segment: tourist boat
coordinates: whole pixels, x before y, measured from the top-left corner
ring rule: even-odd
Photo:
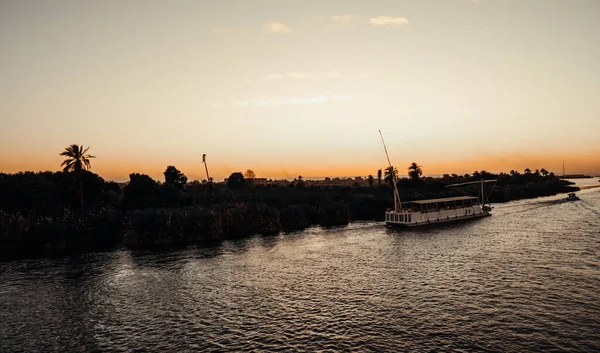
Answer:
[[[394,209],[385,211],[385,221],[387,225],[410,227],[422,226],[441,223],[445,223],[491,216],[492,205],[485,203],[484,183],[496,182],[496,180],[483,180],[450,185],[448,187],[472,184],[481,184],[481,189],[480,193],[481,201],[478,197],[464,196],[412,201],[404,208],[401,202],[397,187],[397,181],[395,176],[393,176]],[[387,159],[390,167],[392,167],[383,138],[379,130]]]
[[[445,223],[491,216],[492,206],[481,201],[477,197],[467,196],[453,197],[412,201],[406,206],[395,204],[395,209],[385,211],[385,222],[389,225],[409,227],[421,226],[440,223]],[[495,180],[483,180],[474,182],[483,184],[487,182],[495,182]],[[394,189],[394,193],[398,192]]]
[[[576,201],[581,199],[574,193],[568,193],[568,197],[563,199],[565,201]]]

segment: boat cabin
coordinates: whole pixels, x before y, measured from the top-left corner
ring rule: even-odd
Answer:
[[[487,216],[490,210],[483,207],[478,203],[478,198],[469,196],[454,197],[413,201],[409,203],[410,204],[399,211],[390,210],[386,212],[385,219],[387,224],[407,226],[414,226],[426,224],[446,222]]]
[[[407,208],[412,212],[419,212],[423,213],[462,208],[472,207],[473,205],[478,203],[478,199],[476,197],[466,196],[460,196],[458,197],[454,197],[434,199],[412,201]]]

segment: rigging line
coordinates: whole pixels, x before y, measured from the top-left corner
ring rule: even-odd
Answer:
[[[497,184],[497,181],[492,187],[492,188],[487,196],[488,200],[488,205],[490,202],[490,197]]]

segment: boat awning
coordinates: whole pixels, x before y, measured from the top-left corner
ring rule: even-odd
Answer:
[[[477,200],[477,197],[467,196],[460,196],[458,197],[454,197],[444,198],[434,199],[422,200],[412,201],[413,204],[425,205],[426,204],[444,203],[457,201],[476,200]]]

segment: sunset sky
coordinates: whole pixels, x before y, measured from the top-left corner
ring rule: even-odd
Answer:
[[[205,179],[202,156],[205,152],[211,173],[218,181],[234,171],[254,170],[258,177],[281,178],[328,176],[366,176],[386,166],[378,129],[383,131],[391,158],[404,175],[410,161],[421,163],[426,174],[465,173],[484,169],[493,172],[542,168],[561,173],[564,159],[568,173],[600,173],[600,0],[391,0],[387,1],[281,0],[66,1],[0,0],[0,172],[59,170],[61,149],[73,143],[91,146],[93,171],[106,179],[124,181],[131,172],[145,173],[159,179],[167,165],[175,165],[191,179]]]

